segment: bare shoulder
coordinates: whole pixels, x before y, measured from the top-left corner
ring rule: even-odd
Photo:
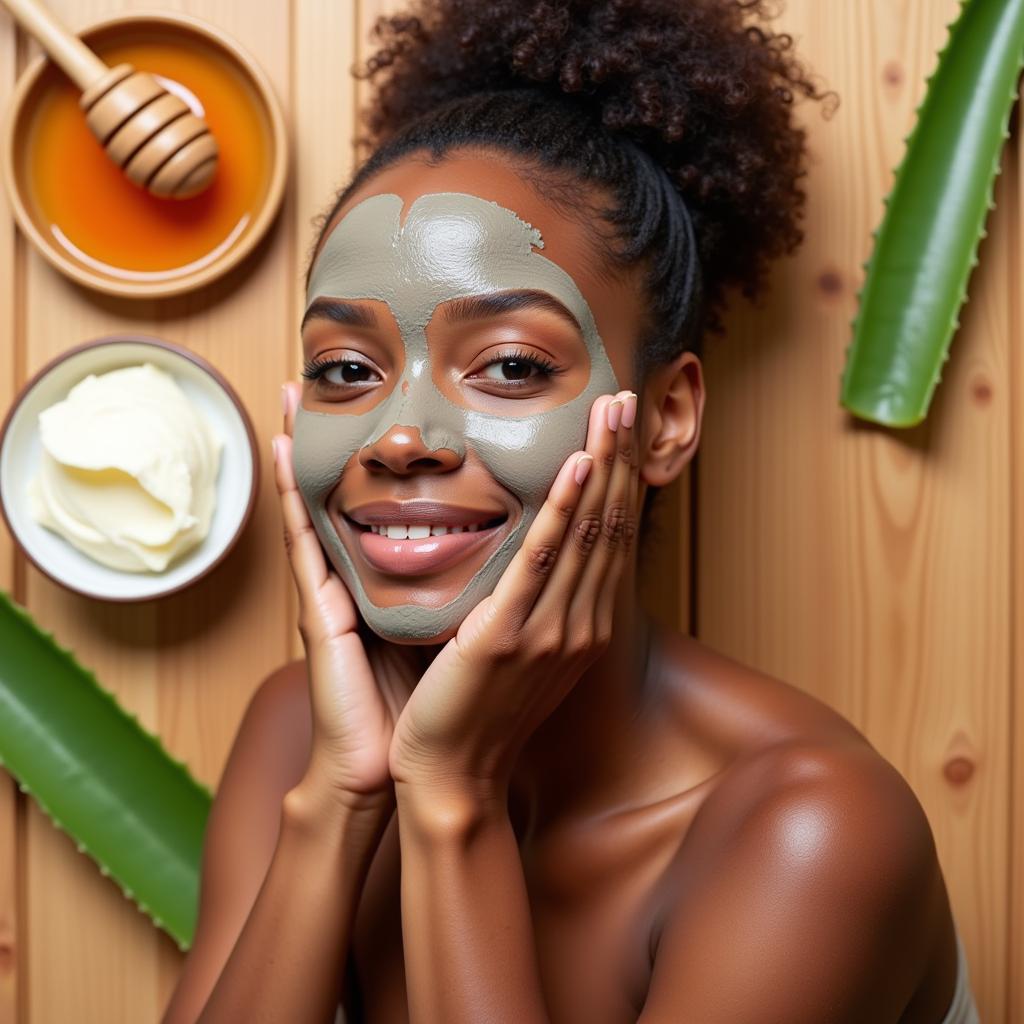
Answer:
[[[258,705],[260,715],[279,737],[282,751],[281,768],[293,785],[300,780],[308,764],[312,733],[312,719],[305,657],[286,662],[266,677],[252,698],[252,706]]]
[[[937,855],[929,821],[915,793],[898,770],[870,745],[832,736],[810,735],[793,737],[744,752],[724,772],[696,818],[689,841],[740,844],[768,854],[793,870],[845,878],[849,884],[889,891],[921,878],[920,871],[937,866]]]
[[[682,641],[689,646],[688,698],[703,729],[727,751],[724,769],[717,775],[687,835],[687,843],[734,841],[749,834],[761,850],[766,839],[796,856],[804,867],[827,868],[831,857],[852,878],[860,871],[877,886],[904,880],[928,866],[938,866],[934,838],[925,811],[907,780],[847,718],[813,695],[684,637]]]
[[[305,658],[297,658],[283,664],[268,674],[253,693],[252,702],[258,700],[275,704],[279,707],[283,704],[301,707],[304,702],[308,711],[308,696]]]
[[[949,925],[949,910],[929,823],[912,790],[893,767],[868,747],[792,740],[741,758],[726,773],[699,810],[679,850],[670,897],[663,905],[652,936],[653,966],[643,1024],[694,1018],[709,1022],[779,1020],[794,1022],[937,1019],[950,999],[954,978],[939,942]],[[930,1009],[932,1016],[905,1017],[913,1004]]]
[[[905,777],[843,716],[812,696],[686,639],[689,674],[685,692],[704,730],[729,746],[729,755],[681,840],[672,869],[671,898],[664,903],[651,937],[656,965],[651,984],[650,1022],[663,1020],[656,1008],[686,1011],[697,1019],[896,1020],[914,998],[924,1003],[922,980],[937,960],[947,964],[951,917],[933,834],[924,809]],[[941,1008],[952,983],[947,966],[931,985],[934,1005]]]

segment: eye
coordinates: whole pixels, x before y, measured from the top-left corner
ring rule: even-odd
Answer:
[[[492,379],[513,380],[522,380],[528,378],[532,370],[537,369],[537,364],[528,360],[507,358],[489,364],[485,369],[483,375]]]
[[[329,382],[351,384],[372,380],[373,371],[364,364],[352,361],[338,362],[332,367],[328,367],[323,370],[321,377]],[[339,380],[329,377],[334,370],[338,371]]]
[[[302,375],[304,379],[314,382],[319,388],[343,390],[355,388],[364,388],[375,383],[381,379],[377,370],[368,363],[353,357],[309,359],[303,368]]]
[[[477,376],[481,379],[505,386],[501,390],[508,390],[538,385],[562,370],[545,357],[519,350],[500,353],[488,362]]]

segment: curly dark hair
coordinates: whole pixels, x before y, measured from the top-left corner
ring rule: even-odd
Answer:
[[[600,236],[600,250],[609,268],[646,261],[650,322],[638,352],[637,373],[688,349],[701,353],[704,331],[721,332],[725,288],[737,285],[751,301],[760,293],[767,264],[802,242],[804,132],[791,118],[795,92],[818,100],[835,93],[820,93],[792,52],[792,36],[767,30],[768,0],[421,0],[410,12],[378,18],[372,29],[381,46],[355,74],[375,81],[376,92],[363,117],[368,133],[357,140],[365,162],[318,220],[313,255],[337,209],[365,179],[409,152],[427,150],[434,161],[456,147],[479,146],[507,150],[550,200],[580,214],[585,181],[604,199],[585,223]]]

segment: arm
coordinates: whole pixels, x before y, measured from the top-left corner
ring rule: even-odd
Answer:
[[[372,858],[395,807],[393,788],[387,767],[392,725],[415,679],[409,679],[409,666],[386,667],[379,681],[359,634],[356,608],[340,577],[330,569],[294,479],[290,442],[299,391],[289,383],[284,390],[286,432],[273,438],[276,483],[281,503],[285,545],[299,597],[298,626],[307,657],[283,670],[284,681],[268,689],[287,693],[283,715],[278,701],[255,700],[247,713],[212,808],[206,839],[197,942],[163,1024],[230,1021],[334,1022],[339,995],[346,996],[353,918]]]
[[[786,746],[753,757],[712,795],[693,823],[674,866],[680,869],[653,939],[656,948],[648,997],[638,1024],[674,1024],[697,1021],[707,1024],[849,1024],[897,1022],[921,976],[943,893],[931,828],[914,792],[894,768],[872,750]]]
[[[401,904],[410,1024],[480,1024],[541,1024],[549,1021],[542,992],[528,899],[517,843],[502,794],[474,796],[464,791],[441,792],[399,782],[396,786],[401,854]]]
[[[292,1024],[324,1024],[335,1019],[358,901],[372,857],[390,816],[389,810],[369,805],[356,809],[339,804],[327,788],[309,777],[284,797],[280,819],[280,834],[266,878],[237,942],[196,1024],[239,1021],[288,1021]]]
[[[223,1019],[219,1010],[206,1005],[216,987],[218,1008],[229,1002],[237,974],[262,955],[276,960],[290,930],[300,927],[307,942],[314,931],[293,911],[281,932],[267,936],[264,921],[269,910],[287,900],[296,883],[336,884],[324,866],[331,856],[322,851],[335,849],[348,867],[340,870],[358,874],[374,824],[363,817],[353,821],[326,808],[321,820],[309,822],[315,791],[301,785],[308,761],[310,717],[303,662],[295,663],[276,671],[260,685],[245,712],[216,792],[204,840],[199,912],[194,939],[163,1017],[163,1024],[193,1024],[198,1020]],[[312,988],[333,986],[341,974],[349,944],[339,945],[314,957],[308,970],[320,973]],[[253,996],[268,1010],[280,998],[267,988],[291,983],[290,965],[270,972],[254,986]],[[333,1020],[337,998],[328,1015],[308,1016],[317,1006],[303,994],[300,1010],[287,1014],[287,1020]],[[240,1019],[261,1020],[242,1011]],[[307,873],[311,864],[316,876]]]

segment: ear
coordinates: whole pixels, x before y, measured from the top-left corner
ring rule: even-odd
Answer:
[[[661,487],[671,483],[691,460],[699,443],[705,396],[701,361],[693,352],[683,352],[669,364],[650,371],[645,389],[644,412],[644,446],[640,470],[641,480],[652,486]]]

